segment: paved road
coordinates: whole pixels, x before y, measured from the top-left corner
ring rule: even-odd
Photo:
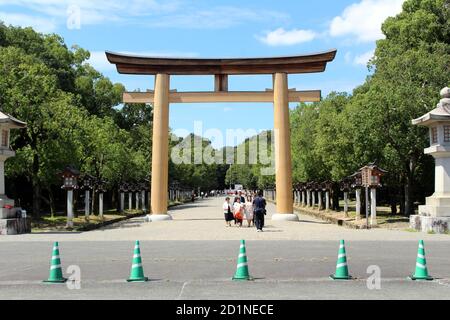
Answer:
[[[225,228],[220,207],[222,199],[211,199],[180,207],[171,211],[174,218],[173,222],[146,223],[138,219],[93,232],[62,234],[34,234],[0,238],[0,299],[236,299],[240,298],[257,299],[450,299],[450,236],[414,233],[397,230],[356,230],[346,229],[301,215],[301,223],[277,223],[270,221],[265,233],[256,233],[254,229]],[[48,285],[41,282],[47,278],[53,241],[59,241],[64,271],[70,264],[81,267],[82,286],[81,290],[70,290],[64,285]],[[431,282],[413,282],[406,278],[414,269],[417,250],[417,239],[425,239],[429,272],[438,279]],[[357,280],[346,282],[336,282],[329,279],[328,275],[334,272],[339,239],[346,239],[350,272]],[[129,284],[125,282],[130,270],[132,250],[136,239],[140,239],[145,273],[153,280],[146,283]],[[251,282],[237,283],[230,280],[235,271],[240,239],[246,239],[251,275],[257,279]],[[367,267],[371,265],[377,265],[382,269],[382,290],[367,290]],[[268,212],[274,212],[274,207],[270,204]]]
[[[153,280],[147,283],[131,284],[124,282],[129,274],[133,242],[69,242],[60,244],[63,269],[75,264],[81,268],[82,290],[68,290],[65,285],[47,285],[40,281],[47,278],[52,244],[43,242],[0,243],[0,299],[235,299],[239,297],[254,299],[363,299],[371,298],[384,299],[450,299],[450,256],[449,244],[444,242],[426,242],[427,257],[430,273],[439,279],[431,282],[413,282],[406,278],[414,269],[417,246],[416,242],[372,242],[356,241],[347,243],[347,248],[350,271],[358,280],[346,282],[336,282],[327,278],[334,271],[338,244],[332,241],[248,241],[247,248],[251,274],[257,280],[247,283],[236,283],[230,280],[235,270],[239,241],[142,241],[141,246],[145,273]],[[366,270],[369,265],[379,265],[383,281],[381,290],[368,290],[366,284],[367,275]]]

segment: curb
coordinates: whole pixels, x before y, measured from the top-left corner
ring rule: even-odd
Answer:
[[[106,221],[96,224],[89,224],[89,225],[73,229],[72,232],[84,232],[91,231],[120,222],[131,219],[145,216],[148,214],[146,213],[138,213],[134,214],[130,214],[123,217],[117,218],[112,220]],[[176,207],[188,203],[190,203],[190,201],[182,203],[169,205],[168,208]]]

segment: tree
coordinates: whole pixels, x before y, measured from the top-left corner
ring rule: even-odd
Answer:
[[[90,117],[95,113],[103,117],[114,116],[117,111],[113,108],[120,100],[120,95],[124,88],[119,84],[113,84],[84,62],[89,58],[89,52],[77,47],[69,51],[60,35],[42,35],[29,28],[6,27],[0,23],[0,105],[4,111],[27,122],[27,129],[13,133],[12,145],[17,152],[17,156],[7,162],[7,176],[15,177],[25,176],[32,185],[33,193],[33,214],[39,216],[41,209],[41,199],[50,204],[51,212],[55,213],[53,192],[60,182],[57,172],[70,163],[79,167],[86,164],[86,146],[84,138],[88,136],[95,140],[97,138],[87,134],[92,130],[108,126],[106,134],[113,135],[118,129],[112,122]],[[131,163],[138,163],[139,168],[142,167],[142,156],[138,153],[127,152],[136,157],[127,160],[123,168],[129,168]],[[100,161],[97,154],[88,154],[87,159],[95,159],[97,166]],[[116,139],[122,143],[129,136]],[[43,191],[47,192],[49,200],[43,196]],[[108,161],[115,161],[117,157],[110,157]],[[93,152],[99,150],[92,147]],[[102,148],[108,148],[107,144]]]
[[[372,124],[372,132],[378,136],[383,146],[383,160],[390,170],[391,176],[398,176],[404,187],[404,214],[411,215],[414,211],[414,186],[417,179],[417,169],[424,161],[423,148],[428,144],[426,130],[411,125],[411,120],[435,108],[439,98],[438,93],[442,87],[449,83],[450,59],[450,7],[448,1],[440,0],[407,0],[403,6],[403,12],[396,17],[388,18],[381,28],[387,39],[378,40],[375,56],[370,65],[375,71],[368,83],[364,107],[370,114]]]
[[[30,180],[34,190],[33,205],[33,211],[37,216],[40,211],[41,190],[55,180],[55,166],[68,159],[73,159],[73,142],[70,138],[72,124],[80,118],[73,96],[58,89],[58,80],[52,71],[34,57],[26,54],[20,48],[8,47],[0,49],[0,93],[0,103],[4,111],[27,122],[28,126],[24,132],[18,132],[21,138],[15,140],[17,152],[17,157],[9,161],[10,172],[26,174]]]

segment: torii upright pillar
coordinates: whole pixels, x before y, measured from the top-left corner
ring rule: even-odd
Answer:
[[[276,202],[277,212],[272,216],[272,220],[299,221],[298,217],[294,212],[293,208],[292,185],[292,162],[291,155],[290,132],[288,86],[288,77],[286,73],[274,73],[274,121],[275,143],[275,152],[276,156],[275,160],[276,178]]]
[[[152,161],[151,197],[151,208],[152,212],[151,221],[172,220],[171,216],[167,213],[168,199],[167,195],[168,185],[168,167],[169,135],[169,105],[170,83],[170,76],[167,74],[157,74],[155,82],[155,94],[154,107]]]

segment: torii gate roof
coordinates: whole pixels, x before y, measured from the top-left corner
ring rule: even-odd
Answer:
[[[118,72],[124,74],[131,74],[154,75],[159,73],[163,73],[173,75],[218,75],[222,74],[227,75],[262,74],[285,73],[291,74],[306,73],[315,73],[325,71],[327,63],[333,61],[338,50],[334,49],[326,52],[292,56],[256,58],[184,58],[162,57],[151,57],[123,54],[106,51],[106,55],[109,62],[116,65]]]

